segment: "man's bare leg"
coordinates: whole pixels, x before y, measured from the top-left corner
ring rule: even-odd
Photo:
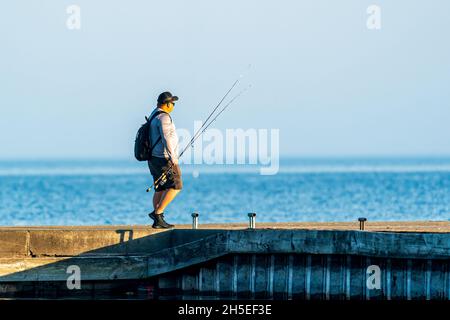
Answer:
[[[155,214],[159,214],[163,213],[165,209],[176,196],[181,190],[172,189],[168,189],[164,191],[162,192],[164,192],[161,198],[158,206],[156,210],[155,209]]]
[[[165,191],[157,191],[159,192],[155,192],[153,198],[153,206],[155,212],[157,208]]]

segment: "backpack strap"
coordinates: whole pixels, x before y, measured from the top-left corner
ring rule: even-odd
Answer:
[[[149,135],[150,133],[151,121],[155,118],[160,114],[164,113],[168,114],[172,122],[172,120],[170,116],[167,112],[159,110],[159,111],[156,112],[149,118],[146,117],[147,120],[149,124]],[[153,150],[156,145],[160,142],[162,138],[161,135],[160,135],[155,143],[150,146],[149,153],[151,157],[151,155]]]

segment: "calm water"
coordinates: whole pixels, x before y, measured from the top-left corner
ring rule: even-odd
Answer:
[[[410,158],[406,159],[286,159],[281,162],[280,173],[273,176],[260,176],[256,167],[240,166],[182,166],[185,189],[166,211],[167,221],[174,223],[191,223],[190,212],[200,211],[200,222],[247,222],[247,212],[257,212],[257,221],[350,221],[364,215],[371,220],[450,220],[450,159]],[[145,164],[132,161],[0,161],[0,225],[81,225],[104,224],[146,224],[150,222],[147,216],[151,205],[151,194],[144,192],[150,179]]]

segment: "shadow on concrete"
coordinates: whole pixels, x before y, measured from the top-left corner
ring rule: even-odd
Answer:
[[[153,256],[168,249],[197,241],[220,232],[222,230],[176,230],[158,231],[146,236],[136,237],[137,230],[123,228],[110,231],[109,235],[114,234],[113,244],[81,252],[75,255],[70,255],[70,251],[77,251],[77,246],[84,247],[89,240],[89,232],[95,235],[95,230],[87,231],[87,238],[76,238],[71,242],[64,239],[53,239],[47,244],[50,253],[40,252],[29,250],[27,255],[22,255],[15,253],[8,255],[3,254],[0,258],[0,270],[4,275],[0,277],[0,299],[6,298],[83,299],[102,299],[107,298],[136,299],[153,299],[157,281],[156,277],[149,277],[149,260]],[[44,247],[40,242],[46,239],[36,239],[37,245]],[[28,243],[29,247],[34,249],[33,244]]]

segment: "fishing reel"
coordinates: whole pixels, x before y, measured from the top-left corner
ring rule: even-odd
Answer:
[[[163,175],[160,180],[158,184],[159,186],[163,186],[167,181],[167,177],[166,174],[163,174]]]
[[[173,168],[170,168],[166,171],[168,172],[163,173],[158,184],[159,186],[163,186],[167,181],[168,177],[171,177],[173,174]]]

